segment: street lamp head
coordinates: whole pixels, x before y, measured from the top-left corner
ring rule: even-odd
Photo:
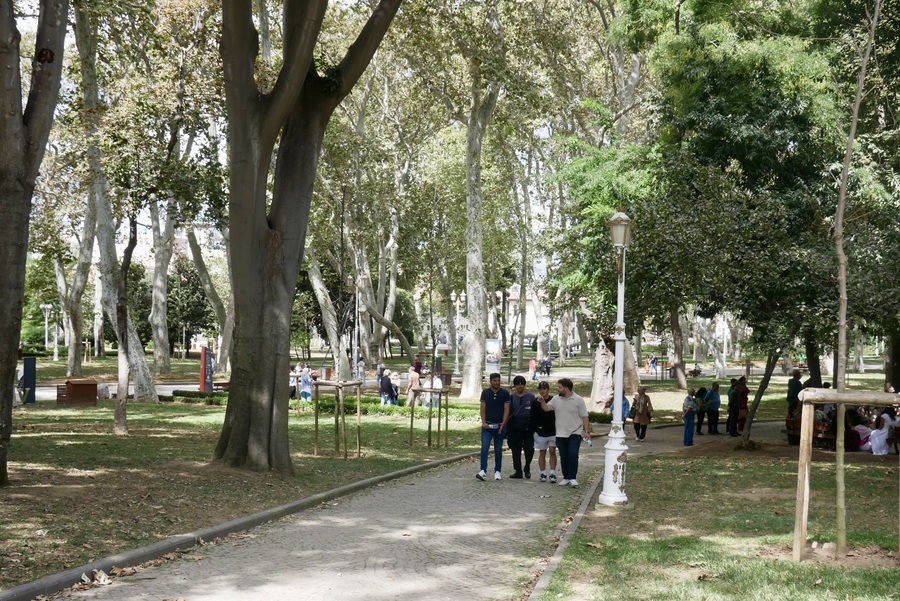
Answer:
[[[456,303],[458,298],[457,295],[458,294],[454,291],[452,291],[450,296],[453,303]]]
[[[460,299],[462,303],[465,303],[466,301],[466,292],[464,291],[462,291],[460,295]]]
[[[612,216],[607,222],[609,226],[613,247],[626,249],[630,245],[632,229],[635,223],[624,213],[620,211]]]

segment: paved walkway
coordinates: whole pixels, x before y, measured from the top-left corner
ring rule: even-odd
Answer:
[[[522,597],[524,585],[543,564],[550,542],[563,518],[575,511],[589,487],[589,477],[602,466],[604,438],[595,438],[594,448],[581,447],[580,490],[529,480],[509,480],[509,451],[505,451],[503,481],[476,481],[477,461],[466,461],[395,480],[261,527],[217,545],[197,549],[186,556],[130,577],[116,578],[110,586],[73,593],[71,597],[110,600],[183,599],[187,601],[207,600],[354,599],[380,600],[415,599],[510,599]],[[647,440],[629,449],[632,457],[680,449],[682,428],[650,429]],[[779,425],[757,424],[755,438],[762,438]],[[722,437],[696,437],[699,445]]]

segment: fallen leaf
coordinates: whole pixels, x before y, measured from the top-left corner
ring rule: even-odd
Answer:
[[[823,584],[823,579],[819,578],[821,579],[817,579],[814,583],[814,586],[819,586]]]
[[[602,549],[603,547],[601,544],[589,542],[588,544],[587,542],[587,546],[599,549]]]

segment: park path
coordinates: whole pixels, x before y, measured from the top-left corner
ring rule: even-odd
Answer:
[[[538,482],[535,468],[532,480],[508,480],[510,457],[504,452],[504,480],[476,481],[477,460],[461,462],[394,480],[260,527],[217,544],[195,549],[181,558],[115,581],[108,586],[68,594],[77,599],[219,601],[352,599],[381,600],[506,599],[521,598],[526,583],[545,558],[550,541],[564,516],[573,514],[589,488],[589,477],[602,466],[604,438],[597,437],[593,448],[582,447],[578,489]],[[651,429],[645,442],[634,445],[629,426],[629,453],[632,457],[681,449],[682,428]],[[699,445],[722,437],[704,436],[694,440]]]

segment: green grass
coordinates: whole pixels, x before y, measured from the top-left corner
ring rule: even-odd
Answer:
[[[745,456],[705,457],[676,455],[647,457],[628,462],[628,496],[635,506],[632,510],[601,509],[586,516],[542,598],[548,600],[561,598],[642,600],[649,599],[763,600],[890,599],[900,594],[900,573],[897,559],[897,460],[847,465],[848,544],[861,560],[877,556],[879,562],[844,565],[813,562],[795,563],[789,560],[793,535],[797,461],[749,454]],[[834,540],[834,466],[815,462],[812,470],[809,539],[825,543]],[[657,494],[661,484],[665,485],[666,495]],[[885,549],[893,549],[893,558],[888,557]]]

